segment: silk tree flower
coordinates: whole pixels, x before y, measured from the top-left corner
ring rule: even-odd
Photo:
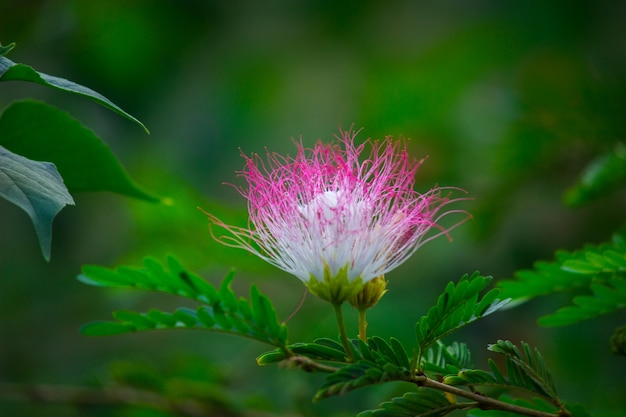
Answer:
[[[242,153],[246,165],[240,173],[247,182],[247,188],[235,187],[248,200],[249,226],[243,228],[225,224],[213,215],[207,213],[211,224],[225,230],[227,234],[217,236],[214,226],[210,229],[215,239],[223,244],[244,249],[300,279],[312,293],[336,305],[348,300],[359,303],[357,295],[361,295],[364,303],[375,304],[385,291],[384,275],[406,261],[421,245],[441,235],[445,235],[460,222],[447,229],[438,222],[449,213],[463,213],[463,221],[469,217],[463,210],[442,211],[445,206],[461,198],[451,199],[446,195],[453,189],[436,187],[422,194],[414,190],[415,174],[422,162],[409,158],[406,141],[388,137],[381,141],[368,140],[360,145],[355,144],[356,131],[342,131],[338,144],[316,143],[312,149],[294,141],[298,151],[295,156],[282,156],[268,151],[266,161],[258,155],[248,156]],[[363,158],[366,147],[370,148],[369,156]]]

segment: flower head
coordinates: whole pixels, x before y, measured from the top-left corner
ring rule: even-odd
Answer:
[[[245,166],[241,174],[247,181],[248,187],[238,189],[248,201],[249,227],[245,228],[227,225],[209,213],[209,221],[230,233],[215,238],[224,244],[245,249],[279,268],[297,276],[314,294],[334,303],[340,303],[357,295],[367,282],[382,276],[402,263],[422,244],[450,230],[437,224],[442,217],[455,211],[440,212],[443,207],[454,200],[442,195],[444,189],[436,187],[422,195],[413,189],[416,171],[423,161],[409,159],[405,141],[388,137],[381,141],[367,141],[359,146],[355,144],[356,131],[341,132],[338,144],[326,144],[318,141],[311,150],[296,142],[297,154],[293,157],[268,153],[266,162],[256,154],[249,157],[244,154]],[[371,147],[369,157],[362,158],[366,145]],[[432,228],[436,233],[426,236]]]

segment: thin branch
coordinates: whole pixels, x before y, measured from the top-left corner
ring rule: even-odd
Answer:
[[[285,361],[288,364],[294,364],[304,370],[308,372],[314,371],[316,370],[329,373],[333,373],[341,369],[340,367],[336,367],[318,362],[308,357],[300,355],[295,355],[287,358]]]
[[[423,375],[415,376],[415,382],[419,385],[450,393],[458,396],[472,400],[477,402],[481,408],[490,409],[495,409],[513,412],[522,415],[532,417],[550,417],[569,416],[566,410],[561,409],[558,413],[551,413],[523,407],[508,403],[476,393],[468,391],[436,381]]]

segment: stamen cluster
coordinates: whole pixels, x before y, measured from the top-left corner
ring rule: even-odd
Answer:
[[[442,217],[459,210],[440,212],[444,206],[460,199],[451,199],[441,193],[450,189],[436,187],[422,194],[414,190],[415,173],[422,162],[408,158],[406,141],[388,137],[381,141],[368,140],[360,145],[355,144],[356,131],[342,131],[338,143],[328,144],[318,141],[313,148],[305,148],[301,142],[296,142],[297,152],[294,157],[268,153],[265,160],[258,155],[243,156],[246,165],[240,174],[247,180],[247,188],[237,188],[248,201],[249,227],[245,228],[227,225],[209,214],[210,222],[230,233],[215,238],[223,244],[245,249],[279,268],[296,276],[316,295],[333,302],[341,302],[355,296],[368,281],[382,276],[402,263],[422,244],[449,231],[438,224]],[[436,233],[426,236],[431,229],[436,229]],[[370,155],[363,158],[367,146]]]

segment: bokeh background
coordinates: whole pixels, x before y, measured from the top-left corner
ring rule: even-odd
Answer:
[[[173,254],[215,284],[234,266],[236,270],[235,288],[243,295],[253,282],[274,300],[280,317],[286,318],[300,301],[304,287],[295,279],[242,252],[213,243],[201,207],[235,223],[245,224],[245,201],[226,182],[240,183],[234,172],[243,166],[239,152],[294,152],[293,137],[311,146],[318,138],[329,142],[340,128],[364,127],[360,137],[410,136],[410,151],[416,158],[429,157],[418,173],[417,188],[424,191],[436,184],[462,187],[475,199],[463,205],[475,218],[453,232],[453,242],[442,238],[430,243],[388,277],[390,291],[369,317],[370,334],[397,338],[411,346],[415,321],[425,313],[447,282],[475,269],[503,280],[540,259],[551,260],[555,251],[606,241],[624,222],[625,192],[611,193],[584,207],[567,208],[562,195],[594,157],[624,141],[626,100],[626,4],[622,1],[352,1],[50,0],[0,0],[0,43],[18,43],[8,58],[96,89],[144,122],[152,133],[148,136],[130,122],[89,101],[18,81],[0,84],[0,106],[29,96],[65,109],[104,139],[139,185],[174,202],[162,206],[107,193],[75,195],[77,206],[64,209],[55,221],[51,262],[42,259],[31,223],[23,212],[3,200],[0,204],[0,382],[25,384],[108,385],[132,363],[143,366],[146,374],[174,375],[184,368],[211,379],[215,397],[274,415],[353,415],[409,388],[398,385],[369,389],[314,404],[309,400],[323,378],[282,369],[256,367],[254,359],[266,346],[218,334],[183,332],[152,333],[103,338],[82,337],[77,330],[88,321],[109,318],[113,309],[177,308],[183,301],[157,295],[91,288],[74,279],[84,264],[139,265],[143,256]],[[607,339],[624,317],[613,315],[566,328],[539,328],[535,319],[568,302],[568,296],[536,300],[488,318],[457,335],[473,349],[475,365],[486,366],[486,345],[499,339],[524,340],[540,348],[551,366],[562,398],[583,404],[601,416],[623,416],[626,362],[609,354]],[[310,296],[290,323],[291,341],[336,335],[332,308]],[[143,410],[90,409],[0,400],[0,416],[163,415]]]

